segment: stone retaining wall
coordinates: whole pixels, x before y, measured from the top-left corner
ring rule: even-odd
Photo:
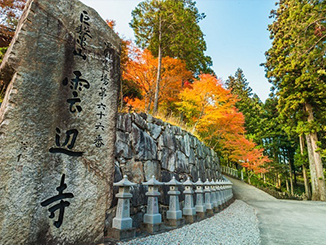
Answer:
[[[116,141],[115,146],[115,177],[114,182],[120,181],[123,175],[127,175],[130,181],[139,184],[131,190],[133,197],[131,200],[131,216],[133,219],[133,227],[139,227],[145,210],[146,200],[145,192],[148,188],[140,184],[143,182],[148,181],[153,174],[157,180],[164,182],[169,182],[174,175],[179,181],[184,181],[189,175],[192,181],[197,181],[199,177],[203,182],[208,178],[209,180],[218,178],[217,174],[220,173],[219,159],[216,153],[205,145],[194,136],[176,126],[171,125],[144,113],[139,114],[134,113],[130,114],[119,114],[117,121]],[[159,200],[161,212],[163,216],[169,201],[167,193],[169,187],[163,186],[161,189],[161,196]],[[107,213],[106,223],[107,227],[111,227],[111,222],[115,214],[115,208],[118,200],[114,199],[110,209]],[[184,197],[181,194],[180,201],[182,206]]]

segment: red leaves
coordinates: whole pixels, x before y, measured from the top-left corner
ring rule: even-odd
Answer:
[[[244,115],[236,109],[235,104],[238,100],[236,96],[232,95],[230,91],[223,88],[221,81],[212,76],[207,74],[200,75],[200,80],[196,80],[191,87],[186,89],[180,93],[181,102],[179,103],[181,112],[183,111],[188,120],[189,124],[193,125],[196,130],[205,141],[209,145],[216,150],[219,150],[228,161],[235,162],[255,172],[259,172],[263,171],[263,165],[269,161],[267,157],[263,156],[263,149],[257,149],[255,143],[251,140],[246,139],[244,125]]]
[[[26,2],[26,0],[0,0],[0,15],[1,17],[5,17],[5,21],[7,25],[10,25],[7,27],[13,28],[17,22],[20,15],[25,6]]]
[[[126,66],[126,70],[123,75],[123,79],[132,80],[138,84],[142,94],[143,99],[128,100],[129,104],[134,108],[139,110],[148,111],[152,108],[154,99],[155,85],[157,73],[157,65],[158,63],[157,58],[154,57],[149,50],[141,51],[137,49],[132,52],[135,54],[133,59],[130,59]],[[186,70],[186,64],[181,60],[168,57],[164,57],[162,60],[162,72],[159,95],[159,103],[162,104],[166,103],[168,104],[178,100],[178,96],[182,88],[183,81],[188,80],[192,77],[192,73]]]

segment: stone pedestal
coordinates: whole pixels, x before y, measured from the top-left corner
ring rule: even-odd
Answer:
[[[147,197],[148,195],[147,211],[144,217],[143,221],[145,224],[149,224],[153,226],[145,226],[147,227],[151,227],[147,229],[154,229],[155,231],[155,227],[156,223],[158,225],[162,223],[162,217],[159,211],[158,196],[160,196],[160,192],[158,192],[158,186],[162,185],[164,184],[156,180],[154,176],[152,176],[152,177],[148,182],[144,182],[143,185],[148,185],[148,191],[146,194]]]
[[[165,223],[168,226],[175,227],[179,227],[185,224],[185,220],[182,216],[180,219],[167,219]]]
[[[147,232],[151,234],[157,233],[158,232],[162,230],[163,223],[150,224],[148,223],[142,223],[140,227],[141,229],[142,230]]]
[[[204,212],[197,212],[196,214],[197,218],[197,222],[198,221],[202,220],[206,218],[206,213]]]
[[[130,217],[130,200],[132,196],[132,195],[129,191],[129,190],[131,186],[135,186],[136,184],[131,182],[128,180],[126,175],[124,175],[124,178],[119,182],[112,184],[115,186],[119,186],[119,192],[116,196],[118,199],[118,204],[115,218],[113,220],[112,228],[114,228],[118,230],[128,230],[132,228],[132,220]]]
[[[216,209],[218,207],[217,200],[216,189],[216,185],[214,180],[212,180],[211,183],[211,200],[213,207],[214,212],[217,212]]]
[[[220,212],[219,204],[220,200],[219,190],[218,185],[218,180],[216,180],[214,181],[215,197],[214,212],[216,213]]]
[[[206,211],[208,215],[212,215],[213,213],[213,205],[211,201],[211,190],[210,185],[211,185],[209,181],[208,182],[208,178],[204,184],[205,186],[204,192],[205,194],[205,201]]]
[[[243,182],[244,179],[244,175],[242,170],[241,172],[241,179]]]
[[[222,197],[221,184],[219,180],[217,181],[216,182],[216,193],[217,199],[218,211],[221,211],[222,209]]]
[[[117,240],[129,239],[135,237],[136,233],[135,228],[132,227],[132,220],[130,217],[130,200],[133,195],[129,192],[131,186],[135,186],[136,184],[129,181],[126,175],[124,175],[124,178],[119,182],[112,184],[119,187],[119,193],[115,196],[118,198],[118,202],[116,214],[115,218],[113,219],[112,228],[108,231],[109,236]]]
[[[196,214],[194,215],[184,215],[185,223],[187,224],[191,224],[197,221],[197,215]]]
[[[214,215],[214,209],[208,209],[206,210],[206,214],[209,218],[210,217]]]
[[[136,229],[134,228],[124,230],[120,230],[115,228],[109,228],[107,234],[108,232],[108,238],[112,238],[116,240],[126,240],[134,238],[136,235]]]
[[[226,197],[225,186],[225,182],[226,181],[222,180],[220,182],[221,196],[222,206],[224,209],[226,202]]]
[[[196,210],[194,206],[193,196],[194,192],[192,188],[193,188],[194,183],[191,181],[189,177],[188,177],[186,181],[182,184],[185,186],[185,191],[183,192],[185,196],[185,204],[183,210],[183,214],[187,223],[193,223],[195,219],[196,211]]]
[[[232,185],[233,185],[231,181],[230,183],[229,179],[226,184],[227,199],[228,201],[232,199],[233,195],[232,189]]]
[[[170,182],[164,183],[164,185],[170,186],[170,190],[168,191],[169,199],[169,210],[166,212],[167,224],[173,226],[178,226],[178,220],[181,220],[182,218],[182,212],[180,209],[179,198],[180,192],[176,189],[178,185],[181,185],[181,183],[175,179],[174,175]]]
[[[195,207],[197,215],[199,213],[204,213],[204,215],[206,211],[206,207],[204,203],[204,194],[203,187],[204,183],[202,182],[200,178],[199,178],[197,182],[195,183],[196,187],[196,205]]]

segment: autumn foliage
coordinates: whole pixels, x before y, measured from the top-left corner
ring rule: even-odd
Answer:
[[[256,144],[252,140],[248,140],[245,136],[245,130],[244,125],[245,119],[243,114],[235,107],[238,100],[236,95],[232,94],[230,90],[225,89],[221,80],[210,74],[200,74],[197,80],[193,77],[193,73],[186,68],[186,63],[178,58],[167,57],[163,57],[162,60],[160,90],[159,91],[159,106],[161,113],[182,117],[182,121],[209,146],[220,153],[220,154],[228,165],[236,163],[243,166],[252,173],[261,173],[266,171],[263,166],[269,161],[263,154],[263,149],[258,149]],[[121,96],[126,109],[141,112],[151,113],[153,110],[157,75],[158,59],[148,49],[142,50],[134,46],[132,42],[122,38],[121,70],[122,76]],[[115,22],[107,19],[107,23],[113,30],[115,26]],[[138,93],[131,93],[126,91],[138,91]]]
[[[136,53],[135,58],[129,61],[127,65],[126,71],[123,75],[123,79],[134,81],[141,90],[141,97],[132,99],[128,97],[124,100],[137,111],[144,111],[148,112],[152,110],[153,106],[155,91],[155,85],[157,73],[157,67],[158,63],[157,59],[153,56],[149,50],[137,50]],[[186,81],[192,78],[192,73],[186,70],[186,64],[182,61],[178,59],[167,57],[162,58],[162,74],[159,95],[159,103],[165,108],[178,100],[178,96],[183,86],[184,81]]]
[[[222,82],[211,75],[203,74],[192,84],[192,87],[184,89],[180,94],[181,102],[179,102],[179,110],[183,112],[189,124],[193,126],[193,132],[197,132],[200,136],[210,147],[219,152],[229,163],[233,162],[239,164],[256,173],[263,171],[263,165],[268,162],[268,158],[263,156],[263,149],[257,149],[255,143],[245,138],[244,119],[243,114],[236,109],[235,104],[238,100],[230,91],[223,88]]]
[[[18,19],[25,5],[26,1],[27,0],[0,0],[0,24],[3,24],[8,27],[14,29],[18,22]]]

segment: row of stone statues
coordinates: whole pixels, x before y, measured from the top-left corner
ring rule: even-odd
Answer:
[[[177,181],[174,176],[169,182],[164,183],[157,181],[153,175],[150,180],[141,184],[148,186],[148,191],[145,193],[148,198],[147,205],[147,209],[143,219],[144,227],[145,225],[152,234],[162,222],[162,216],[159,212],[159,207],[158,198],[161,194],[158,190],[159,186],[166,185],[170,187],[168,192],[169,198],[169,209],[166,213],[167,224],[171,226],[178,226],[180,221],[184,220],[188,223],[194,222],[197,218],[202,219],[207,216],[210,216],[222,209],[233,196],[232,189],[232,184],[230,181],[226,180],[209,181],[208,179],[203,183],[199,178],[197,182],[192,182],[189,177],[184,183]],[[130,217],[130,200],[132,196],[129,188],[137,184],[128,181],[126,174],[122,180],[113,185],[119,187],[119,192],[116,196],[118,199],[118,204],[115,219],[114,217],[112,225],[113,229],[122,231],[132,229],[132,220]],[[183,193],[185,195],[184,208],[180,210],[179,196],[181,193],[177,188],[182,185],[186,188]],[[194,205],[194,194],[196,194],[196,205]]]
[[[223,173],[224,173],[230,176],[238,178],[238,170],[236,169],[225,166],[221,166],[222,172]]]

